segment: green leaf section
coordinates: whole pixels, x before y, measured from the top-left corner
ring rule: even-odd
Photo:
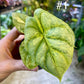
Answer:
[[[24,14],[18,13],[13,13],[12,15],[13,21],[14,26],[15,25],[19,32],[20,31],[22,33],[24,33],[25,23],[26,19],[28,16]]]
[[[84,55],[84,46],[82,47],[78,50],[78,56],[80,56]]]
[[[70,65],[72,61],[74,46],[75,37],[73,32],[69,26],[64,22],[58,18],[44,10],[39,8],[40,9],[37,9],[34,13],[34,17],[30,17],[26,18],[26,22],[25,24],[24,31],[25,37],[24,41],[21,45],[20,47],[20,51],[21,57],[24,63],[29,69],[33,69],[34,68],[38,65],[50,73],[59,78],[60,81],[63,75]],[[20,30],[16,27],[19,31],[22,31],[23,29],[20,29]],[[19,22],[21,22],[20,20]]]
[[[24,46],[24,41],[23,41],[20,46],[20,50],[21,58],[23,61],[23,62],[26,66],[27,67],[30,69],[32,69],[38,65],[35,63],[35,58],[29,55],[28,50],[27,52]]]

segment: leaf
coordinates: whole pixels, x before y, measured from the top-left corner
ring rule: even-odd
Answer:
[[[7,34],[10,30],[11,29],[7,29],[3,26],[1,26],[1,38],[2,38],[7,35]]]
[[[73,52],[74,46],[74,41],[75,39],[74,34],[70,27],[64,22],[56,17],[45,11],[41,9],[37,9],[34,13],[34,17],[28,17],[26,21],[26,24],[24,32],[25,33],[25,37],[24,44],[26,51],[28,51],[29,55],[35,59],[37,64],[44,69],[57,77],[61,80],[62,77],[64,73],[68,68],[70,65],[72,61]]]
[[[78,51],[78,56],[80,56],[84,55],[84,46],[82,46]]]
[[[24,14],[18,13],[14,13],[12,14],[13,22],[13,23],[20,32],[24,33],[25,23],[25,21],[28,16]]]
[[[71,19],[73,22],[77,22],[79,20],[77,19],[73,18]]]
[[[73,32],[71,28],[63,21],[51,14],[44,10],[39,8],[40,9],[37,9],[34,13],[34,17],[28,17],[26,20],[24,31],[25,36],[24,41],[24,43],[23,41],[20,47],[20,51],[21,57],[24,63],[29,69],[33,69],[34,68],[38,65],[44,69],[48,72],[52,74],[61,80],[63,75],[70,65],[72,61],[74,47],[75,37]]]
[[[81,31],[80,27],[77,27],[75,31],[75,36],[76,38],[80,37],[81,33]]]

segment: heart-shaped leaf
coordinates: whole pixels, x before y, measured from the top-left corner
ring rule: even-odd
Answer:
[[[74,47],[74,43],[75,39],[74,34],[70,27],[63,21],[54,16],[46,11],[43,11],[45,10],[38,8],[40,9],[37,9],[34,13],[34,17],[28,17],[26,20],[26,22],[24,30],[25,37],[24,41],[21,45],[20,47],[20,51],[21,57],[24,63],[28,68],[32,69],[36,67],[38,65],[50,73],[59,78],[60,81],[64,73],[68,68],[70,65],[72,61]]]

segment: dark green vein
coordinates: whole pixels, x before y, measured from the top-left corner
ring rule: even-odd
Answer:
[[[53,49],[61,54],[62,56],[66,62],[67,65],[68,62],[65,57],[64,54],[65,53],[60,50],[52,46],[51,45],[52,49]]]
[[[48,36],[45,38],[49,39],[58,40],[62,41],[66,43],[71,47],[73,47],[73,45],[72,45],[66,40],[59,37],[56,37]]]
[[[36,49],[34,55],[36,58],[36,55],[40,47],[43,40],[43,38],[39,43],[39,44]]]

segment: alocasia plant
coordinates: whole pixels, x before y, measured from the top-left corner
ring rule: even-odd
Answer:
[[[40,8],[38,10],[37,8],[35,12],[34,13],[34,17],[30,17],[25,15],[14,13],[13,14],[13,22],[16,27],[19,31],[24,32],[25,37],[23,42],[22,43],[20,47],[20,51],[21,57],[25,65],[30,69],[32,69],[39,65],[41,67],[61,80],[62,77],[64,73],[68,68],[70,65],[72,61],[74,46],[75,37],[73,32],[71,28],[63,21],[51,14],[44,10]]]

